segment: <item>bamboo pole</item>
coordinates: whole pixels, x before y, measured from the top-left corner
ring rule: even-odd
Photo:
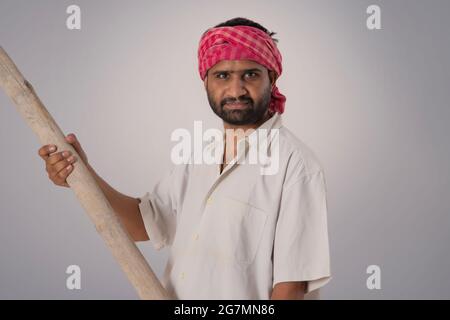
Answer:
[[[126,230],[88,169],[72,146],[66,142],[64,135],[50,114],[39,99],[30,83],[24,78],[14,63],[0,46],[0,85],[15,104],[16,108],[28,125],[38,137],[41,145],[52,144],[56,145],[59,150],[69,150],[80,160],[73,164],[73,171],[66,180],[90,218],[98,232],[109,247],[113,255],[136,290],[141,299],[169,299],[168,295]]]

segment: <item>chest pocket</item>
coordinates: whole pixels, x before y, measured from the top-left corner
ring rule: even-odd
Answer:
[[[214,241],[210,245],[215,247],[214,252],[219,252],[220,257],[233,260],[239,264],[245,266],[252,263],[255,258],[264,230],[267,218],[267,213],[263,210],[255,207],[247,203],[224,196],[221,196],[216,198],[209,214],[211,229],[214,235]]]

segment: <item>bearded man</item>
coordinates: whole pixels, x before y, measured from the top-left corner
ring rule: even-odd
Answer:
[[[66,137],[87,164],[112,206],[135,241],[150,240],[156,249],[171,247],[163,282],[164,286],[175,299],[303,299],[306,294],[323,286],[331,279],[327,223],[326,185],[323,168],[312,150],[283,125],[281,115],[284,111],[286,99],[277,88],[276,82],[282,72],[282,57],[272,33],[257,23],[244,18],[235,18],[207,30],[200,39],[198,51],[199,75],[203,82],[212,111],[222,119],[224,128],[223,141],[213,141],[207,147],[208,152],[219,152],[220,163],[210,164],[190,162],[176,166],[148,192],[137,198],[127,196],[115,190],[95,173],[75,136],[71,134]],[[55,184],[68,187],[66,179],[73,169],[75,158],[44,145],[38,152],[46,162],[49,176]],[[259,146],[270,162],[277,161],[276,171],[265,174],[263,168],[268,163],[248,163],[248,156]]]

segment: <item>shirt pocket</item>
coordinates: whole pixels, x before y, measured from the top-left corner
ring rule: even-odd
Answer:
[[[220,209],[217,213],[215,224],[220,231],[218,232],[219,240],[229,244],[229,255],[240,265],[245,266],[252,263],[254,260],[261,241],[268,214],[263,210],[256,207],[248,203],[225,196],[219,200]]]

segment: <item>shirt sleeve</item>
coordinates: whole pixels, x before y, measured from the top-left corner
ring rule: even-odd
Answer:
[[[160,180],[156,184],[151,192],[147,192],[142,196],[137,198],[140,200],[139,207],[146,231],[152,244],[157,251],[164,247],[172,244],[176,232],[177,214],[180,210],[181,205],[183,201],[184,190],[186,182],[185,175],[185,166],[178,165],[174,167]]]
[[[323,286],[331,280],[327,220],[326,186],[323,171],[315,173],[307,174],[297,179],[283,190],[278,220],[276,226],[273,257],[274,261],[274,287],[278,282],[297,281],[307,282],[306,294]]]

